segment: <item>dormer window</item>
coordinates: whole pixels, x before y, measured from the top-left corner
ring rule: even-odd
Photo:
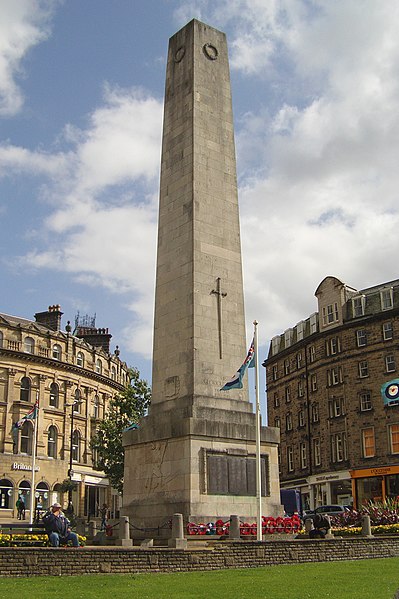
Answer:
[[[305,326],[305,322],[303,321],[302,321],[298,323],[296,328],[297,332],[297,341],[299,341],[303,339],[304,337]]]
[[[393,308],[393,290],[392,288],[389,288],[381,290],[380,294],[381,302],[381,308],[384,312],[384,310],[388,310]]]
[[[365,297],[366,296],[363,295],[352,298],[353,316],[354,317],[360,317],[364,315],[365,311]]]
[[[334,303],[322,308],[323,322],[324,327],[325,326],[329,326],[328,325],[338,321],[339,316],[338,313],[338,304],[339,303],[335,302]]]
[[[293,337],[293,330],[292,328],[285,330],[284,336],[285,342],[285,346],[286,348],[291,346]]]
[[[280,340],[280,336],[275,336],[274,338],[273,336],[271,343],[272,355],[276,355],[277,354],[279,350]]]
[[[309,319],[310,327],[310,333],[312,334],[317,332],[317,313],[315,313],[311,315]]]

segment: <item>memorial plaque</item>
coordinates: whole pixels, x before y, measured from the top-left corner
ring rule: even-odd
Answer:
[[[256,460],[254,456],[237,456],[211,452],[207,454],[208,490],[208,494],[234,495],[245,496],[256,496]],[[268,469],[268,456],[261,456],[261,490],[262,496],[270,496],[270,483]]]
[[[229,494],[238,495],[248,495],[247,465],[247,458],[244,456],[228,456],[229,491]]]
[[[208,483],[208,493],[213,494],[228,494],[228,469],[227,456],[222,454],[217,455],[213,454],[209,454],[207,461]]]

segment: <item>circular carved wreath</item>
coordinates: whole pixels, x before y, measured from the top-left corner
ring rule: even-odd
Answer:
[[[185,48],[186,47],[182,46],[178,48],[175,53],[174,60],[177,63],[179,63],[183,58],[185,54]]]
[[[216,60],[218,56],[218,51],[216,47],[211,44],[207,43],[203,46],[203,51],[206,57],[210,60]]]

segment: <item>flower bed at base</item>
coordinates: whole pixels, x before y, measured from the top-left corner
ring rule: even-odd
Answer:
[[[391,524],[389,525],[385,525],[371,526],[371,534],[377,536],[382,535],[386,535],[399,534],[399,524]],[[333,535],[338,537],[361,536],[362,528],[360,527],[333,527],[332,530]],[[306,530],[301,530],[298,534],[298,538],[307,536]]]
[[[291,517],[262,517],[262,534],[272,534],[276,533],[289,534],[297,533],[301,527],[301,520],[296,514]],[[229,537],[230,521],[225,521],[219,519],[214,522],[196,524],[198,523],[189,522],[186,527],[187,534],[191,536],[196,535],[216,535],[224,537]],[[247,536],[257,536],[257,523],[240,522],[240,535],[244,537]]]
[[[26,546],[33,547],[49,547],[50,543],[47,534],[40,535],[24,534],[13,535],[9,534],[0,534],[0,547],[22,547]],[[80,546],[85,546],[86,541],[86,537],[79,535],[78,536]],[[72,542],[67,544],[71,546]]]

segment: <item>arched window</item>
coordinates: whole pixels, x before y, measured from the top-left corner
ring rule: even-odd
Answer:
[[[59,344],[55,344],[53,347],[53,358],[58,360],[62,360],[61,359],[62,352],[61,347]]]
[[[8,509],[14,507],[13,496],[13,484],[7,479],[0,479],[0,509]]]
[[[96,420],[97,419],[99,418],[99,414],[100,404],[98,395],[95,395],[93,402],[93,416]]]
[[[31,386],[31,382],[29,378],[27,377],[22,377],[20,384],[20,401],[26,402],[30,402]]]
[[[47,453],[48,457],[55,458],[57,458],[57,445],[58,433],[57,428],[53,425],[51,425],[48,430],[48,436]]]
[[[98,463],[98,451],[94,446],[92,449],[92,453],[91,457],[93,469],[94,468],[95,470]],[[92,437],[91,441],[93,441],[93,438],[96,432],[95,430],[92,430]]]
[[[56,483],[53,487],[51,494],[50,500],[52,505],[56,502],[60,502],[61,500],[62,490],[62,486],[60,483]]]
[[[24,501],[26,509],[30,509],[30,495],[31,485],[29,481],[24,480],[20,483],[18,491],[18,495],[22,497]]]
[[[111,371],[111,376],[112,380],[116,380],[116,370],[115,366],[112,366]]]
[[[58,408],[59,406],[59,388],[57,384],[53,382],[50,386],[50,394],[49,405],[53,407]]]
[[[24,341],[24,351],[27,353],[33,354],[34,352],[35,343],[33,338],[31,337],[26,337]]]
[[[36,487],[35,500],[35,504],[36,509],[41,510],[46,510],[49,506],[49,488],[48,484],[44,482],[40,482]]]
[[[72,460],[76,462],[80,462],[80,452],[81,438],[80,433],[77,429],[73,432],[72,439]]]
[[[84,367],[84,356],[83,352],[79,352],[77,353],[76,362],[77,366],[82,367]]]
[[[102,363],[100,359],[97,359],[95,365],[95,367],[96,373],[101,374],[102,374]]]
[[[25,421],[21,429],[20,442],[20,452],[28,455],[32,455],[33,437],[33,427],[30,421]]]
[[[80,413],[81,401],[81,393],[79,389],[76,389],[74,394],[73,411],[76,413]]]

